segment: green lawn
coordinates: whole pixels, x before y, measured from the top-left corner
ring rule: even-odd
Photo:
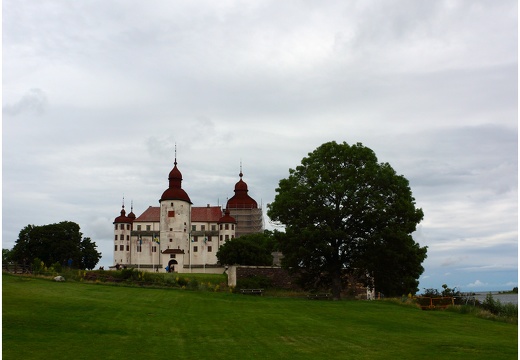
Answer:
[[[491,321],[457,313],[440,311],[424,311],[388,302],[372,301],[311,301],[303,299],[249,296],[236,294],[169,289],[153,289],[87,284],[73,282],[57,283],[44,279],[19,277],[4,274],[2,287],[3,297],[2,349],[4,359],[255,359],[517,359],[517,325]]]

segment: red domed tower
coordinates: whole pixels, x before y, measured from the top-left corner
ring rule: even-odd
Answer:
[[[160,205],[160,245],[161,261],[165,269],[169,264],[169,252],[174,251],[180,251],[187,254],[189,250],[189,232],[191,228],[191,207],[192,203],[187,193],[181,188],[182,179],[182,175],[177,167],[176,150],[175,151],[174,167],[169,174],[169,186],[163,193],[159,201]],[[179,266],[183,267],[183,260],[177,258]]]
[[[130,240],[133,220],[135,219],[135,215],[131,211],[129,215],[130,216],[126,216],[126,212],[124,208],[124,197],[123,202],[122,209],[119,216],[114,219],[114,265],[119,264],[130,264],[131,259],[130,256]]]
[[[226,209],[224,215],[218,220],[219,232],[219,247],[221,246],[231,239],[235,238],[236,234],[236,226],[237,222],[236,219],[231,216],[229,209]]]
[[[226,208],[229,212],[231,216],[235,218],[237,222],[236,231],[236,238],[245,234],[263,232],[263,219],[262,210],[254,199],[248,195],[248,185],[243,181],[242,164],[240,167],[239,180],[235,185],[234,193],[236,194],[227,201]]]

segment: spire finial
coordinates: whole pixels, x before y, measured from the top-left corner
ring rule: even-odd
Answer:
[[[131,212],[133,212],[133,200],[131,200]]]
[[[174,149],[175,156],[174,161],[174,165],[177,165],[177,159],[176,161],[177,151],[177,147],[175,142],[175,151]]]
[[[241,179],[243,175],[242,170],[242,159],[240,159],[240,172],[239,175]]]
[[[124,210],[124,195],[123,193],[122,203],[122,207]]]

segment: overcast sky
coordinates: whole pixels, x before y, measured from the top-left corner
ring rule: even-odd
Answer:
[[[465,291],[510,289],[518,284],[518,130],[517,119],[518,13],[516,1],[433,1],[429,0],[333,1],[69,1],[3,0],[3,167],[2,248],[12,248],[20,230],[28,224],[43,225],[67,220],[79,223],[84,236],[94,240],[103,254],[100,266],[113,264],[113,219],[120,214],[123,195],[128,212],[131,202],[138,217],[148,206],[157,206],[173,164],[175,142],[179,169],[184,177],[183,186],[196,206],[223,204],[232,195],[241,165],[250,193],[263,206],[274,200],[276,186],[307,154],[326,141],[361,143],[375,151],[380,162],[389,162],[397,172],[408,178],[418,207],[426,214],[413,237],[429,250],[419,288],[439,288],[445,283]]]

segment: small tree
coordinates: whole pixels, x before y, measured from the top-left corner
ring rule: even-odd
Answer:
[[[2,249],[2,263],[4,264],[8,264],[12,262],[14,260],[12,259],[13,255],[12,250],[8,249]]]
[[[19,236],[12,251],[12,256],[13,260],[23,264],[32,264],[34,259],[38,258],[48,267],[57,262],[63,265],[72,263],[74,267],[83,269],[88,268],[94,268],[101,257],[101,253],[97,252],[95,243],[88,238],[82,239],[82,234],[79,225],[73,222],[64,221],[60,223],[40,226],[28,225],[20,231]]]
[[[218,260],[222,264],[231,265],[235,264],[244,265],[249,265],[268,266],[273,264],[273,257],[271,254],[273,250],[274,243],[273,234],[269,231],[264,232],[244,235],[226,242],[225,244],[220,247],[216,255]]]

